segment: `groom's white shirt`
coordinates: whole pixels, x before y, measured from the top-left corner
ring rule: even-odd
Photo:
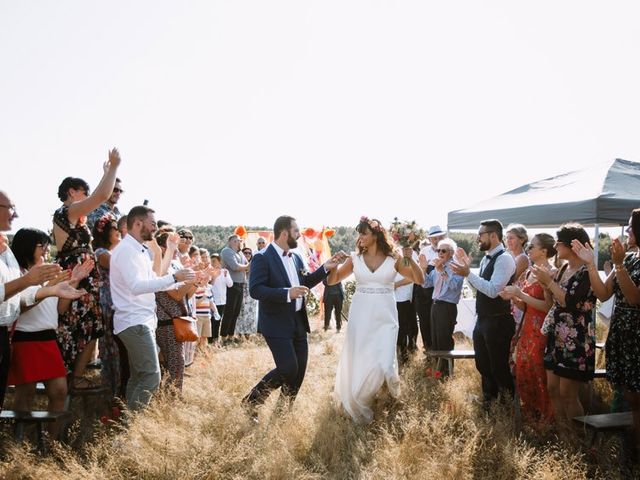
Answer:
[[[276,251],[283,264],[288,276],[290,283],[292,287],[300,286],[299,279],[297,273],[294,259],[292,254],[283,256],[284,250],[280,247],[274,242],[272,245]],[[296,311],[301,310],[302,306],[302,297],[296,299]],[[290,297],[287,288],[287,302],[292,302]]]

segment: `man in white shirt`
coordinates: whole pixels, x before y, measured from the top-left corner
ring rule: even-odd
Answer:
[[[58,264],[45,264],[31,268],[25,275],[21,275],[20,267],[8,244],[7,238],[4,233],[0,233],[0,409],[2,408],[10,363],[10,346],[8,330],[19,316],[21,306],[32,306],[38,301],[49,296],[56,296],[74,299],[79,297],[85,292],[72,289],[67,282],[62,282],[52,287],[33,288],[25,290],[29,287],[41,285],[57,276],[62,270]],[[5,192],[0,191],[0,232],[10,231],[14,219],[18,217],[15,206]]]
[[[191,281],[195,279],[195,273],[190,269],[185,269],[159,277],[153,270],[153,265],[144,242],[151,241],[157,228],[153,210],[145,206],[135,206],[127,215],[127,235],[112,252],[110,267],[110,282],[114,311],[114,332],[123,342],[127,351],[131,375],[127,385],[127,405],[132,411],[146,406],[160,383],[160,369],[155,338],[155,332],[157,325],[155,292],[171,288],[178,282]]]

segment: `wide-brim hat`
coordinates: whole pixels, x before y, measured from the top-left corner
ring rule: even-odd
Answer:
[[[431,226],[428,230],[428,235],[426,236],[430,237],[428,238],[435,237],[446,235],[446,232],[438,225],[433,225],[435,226]]]

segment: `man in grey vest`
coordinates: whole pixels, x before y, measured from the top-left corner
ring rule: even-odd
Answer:
[[[510,307],[510,302],[501,298],[498,294],[511,282],[516,268],[515,261],[502,245],[503,227],[500,221],[492,219],[481,222],[477,239],[481,251],[486,253],[480,264],[479,276],[470,272],[468,258],[462,249],[458,249],[457,257],[460,263],[452,265],[453,271],[457,274],[467,277],[469,283],[477,290],[476,299],[476,307],[477,319],[473,334],[476,367],[482,377],[482,388],[485,405],[492,400],[496,399],[500,393],[514,394],[514,384],[509,365],[510,343],[515,331],[515,324]]]
[[[241,241],[238,235],[233,234],[228,239],[228,245],[222,249],[220,255],[223,268],[227,269],[233,282],[232,286],[227,288],[227,301],[221,323],[220,336],[224,344],[228,343],[234,335],[237,319],[241,310],[243,299],[243,288],[245,288],[247,272],[250,269],[249,264],[245,257],[240,251]]]

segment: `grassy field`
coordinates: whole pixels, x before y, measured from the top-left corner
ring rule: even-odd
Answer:
[[[375,405],[375,421],[369,426],[356,426],[332,404],[331,395],[336,365],[344,334],[329,332],[310,335],[310,359],[306,379],[293,409],[283,416],[273,413],[276,393],[260,411],[260,425],[254,426],[240,409],[240,398],[273,365],[270,353],[261,340],[249,341],[237,347],[217,350],[208,358],[199,358],[188,370],[183,399],[161,394],[148,409],[134,418],[127,429],[96,423],[93,440],[76,449],[55,444],[50,456],[41,458],[3,438],[0,478],[155,479],[193,478],[202,479],[356,479],[450,478],[455,479],[512,479],[516,478],[547,479],[617,478],[617,438],[608,436],[592,451],[583,446],[584,434],[559,435],[552,430],[540,431],[527,426],[516,431],[511,411],[497,407],[487,414],[478,406],[479,378],[472,361],[459,361],[456,365],[456,378],[443,382],[427,375],[424,361],[416,357],[402,370],[403,388],[401,401],[394,401],[382,391]]]

